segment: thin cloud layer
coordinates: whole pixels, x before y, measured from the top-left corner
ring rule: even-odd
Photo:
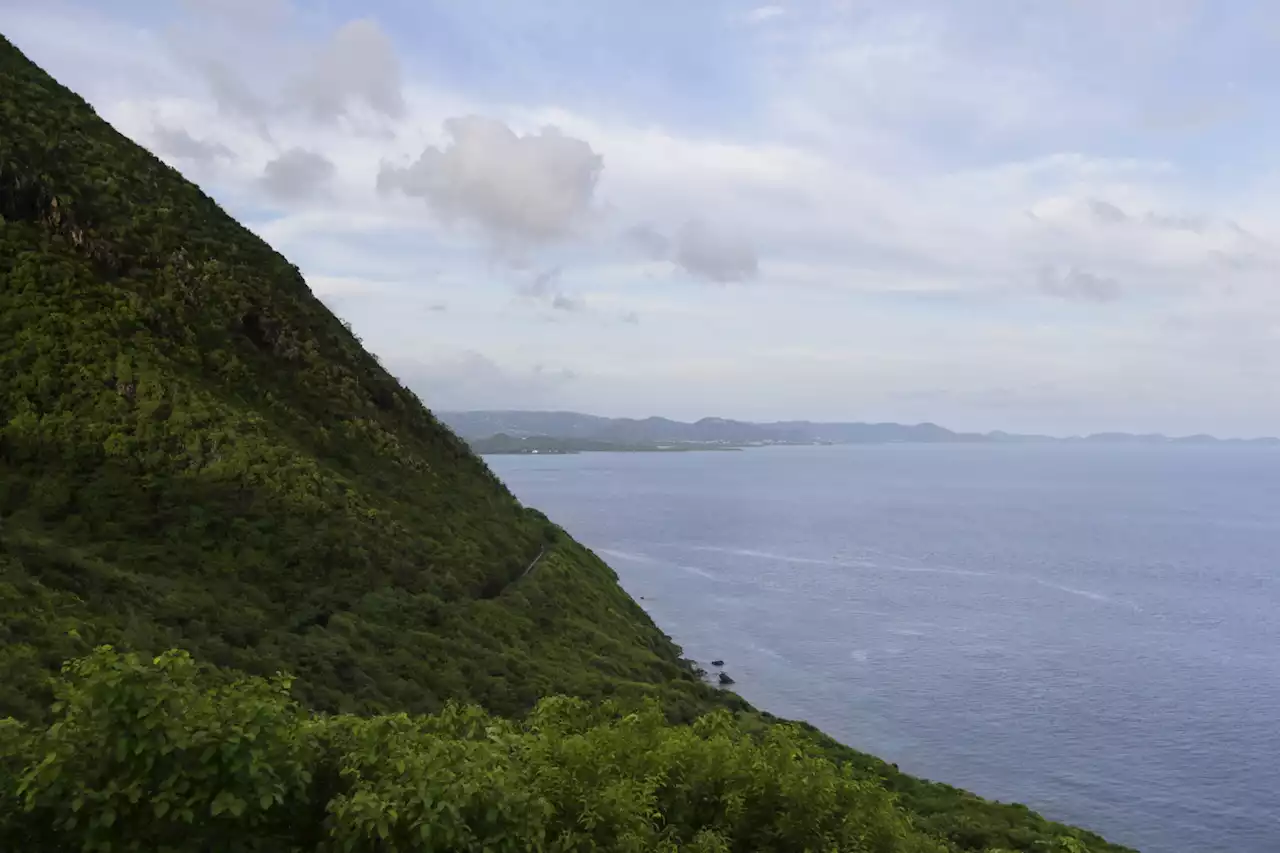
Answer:
[[[562,272],[561,267],[554,267],[537,273],[522,289],[524,295],[539,298],[553,296]]]
[[[222,21],[239,28],[256,29],[268,28],[281,25],[292,15],[294,10],[290,0],[181,0],[181,6],[196,16]]]
[[[685,223],[677,233],[673,258],[678,265],[693,276],[717,283],[740,282],[755,278],[759,270],[759,261],[754,247],[743,237],[723,229],[717,229],[701,219],[693,219]]]
[[[562,268],[557,266],[539,272],[517,289],[520,294],[557,311],[576,312],[584,310],[586,306],[585,300],[580,297],[569,294],[561,288]]]
[[[640,224],[628,228],[622,235],[622,240],[625,244],[639,252],[642,256],[652,260],[664,260],[670,257],[671,240],[655,228],[647,224]]]
[[[1038,272],[1037,283],[1041,292],[1047,295],[1064,299],[1102,303],[1116,301],[1121,295],[1121,288],[1119,282],[1111,278],[1073,267],[1058,269],[1046,265]]]

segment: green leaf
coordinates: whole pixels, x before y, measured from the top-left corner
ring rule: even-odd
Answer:
[[[236,798],[228,792],[223,791],[216,796],[211,804],[210,809],[211,815],[216,816],[220,815],[229,809],[232,801]]]

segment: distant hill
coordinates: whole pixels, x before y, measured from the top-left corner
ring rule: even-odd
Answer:
[[[1220,439],[1206,435],[1172,437],[1156,434],[1099,433],[1081,437],[1061,437],[1016,434],[997,431],[985,433],[956,432],[931,423],[909,425],[894,423],[784,421],[759,423],[709,417],[690,423],[655,417],[640,419],[602,417],[571,412],[513,411],[439,412],[438,417],[461,437],[470,442],[500,434],[515,437],[565,438],[626,444],[715,444],[739,446],[770,444],[987,443],[1034,443],[1185,444],[1247,444],[1280,446],[1280,438]]]
[[[721,444],[677,443],[672,444],[652,443],[632,443],[568,437],[553,437],[537,435],[516,437],[503,433],[467,441],[472,450],[480,455],[571,454],[586,452],[675,452],[709,450],[738,450],[737,446]]]

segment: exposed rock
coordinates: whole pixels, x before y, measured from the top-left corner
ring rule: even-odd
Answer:
[[[717,667],[721,667],[724,665],[724,661],[719,659],[711,661],[711,665]]]
[[[727,685],[735,683],[733,679],[725,672],[721,671],[718,675],[718,680],[721,685]]]

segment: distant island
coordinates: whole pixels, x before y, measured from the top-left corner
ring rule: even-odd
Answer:
[[[436,415],[479,454],[613,452],[663,452],[705,450],[726,450],[775,445],[879,444],[898,443],[986,443],[990,444],[1047,443],[1203,445],[1259,445],[1280,447],[1279,438],[1225,439],[1203,434],[1177,437],[1110,432],[1064,437],[996,431],[982,433],[958,432],[930,423],[915,424],[844,422],[782,421],[761,423],[710,417],[689,423],[658,417],[640,419],[603,417],[572,412],[516,410],[441,412]]]
[[[715,444],[705,445],[682,443],[669,444],[651,443],[630,443],[602,440],[541,435],[521,436],[499,433],[494,435],[478,438],[464,438],[474,452],[483,455],[512,455],[527,454],[562,455],[586,452],[682,452],[704,450],[732,451],[741,449],[735,446]]]

